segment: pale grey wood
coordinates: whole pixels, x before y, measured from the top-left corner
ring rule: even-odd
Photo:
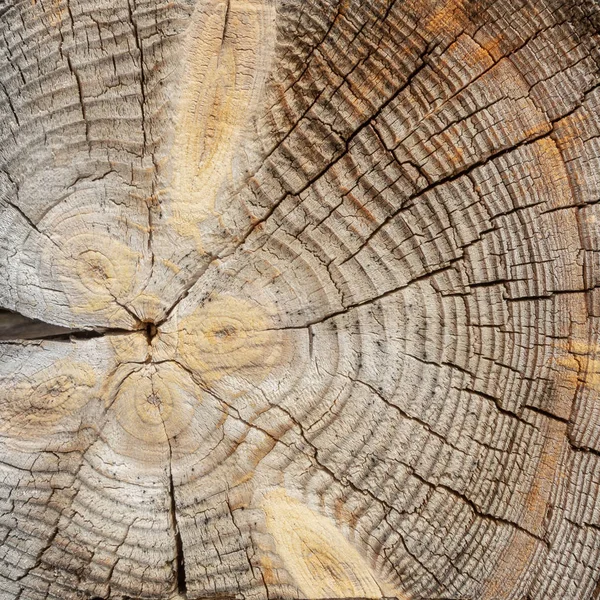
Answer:
[[[530,600],[596,598],[600,573],[600,235],[600,12],[594,0],[451,1],[265,0],[20,0],[0,8],[0,600],[356,598]]]

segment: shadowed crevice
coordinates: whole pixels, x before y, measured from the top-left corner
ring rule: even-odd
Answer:
[[[175,559],[177,590],[181,595],[185,595],[187,591],[187,587],[185,569],[185,561],[183,549],[183,545],[179,526],[177,518],[173,477],[172,475],[171,448],[169,444],[169,484],[170,506],[170,514],[175,537]]]
[[[41,339],[56,336],[66,336],[79,331],[76,330],[44,322],[40,320],[27,317],[17,312],[4,309],[0,309],[0,340],[22,340]]]
[[[73,339],[89,339],[101,337],[108,335],[126,335],[138,332],[140,329],[106,328],[102,327],[76,328],[64,327],[28,317],[17,312],[0,308],[0,341],[11,342],[44,340],[49,341],[69,341]],[[144,324],[144,330],[148,336],[149,327],[154,327],[154,332],[149,339],[155,336],[156,330],[153,324]]]

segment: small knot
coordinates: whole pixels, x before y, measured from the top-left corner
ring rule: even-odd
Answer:
[[[159,406],[161,405],[161,401],[158,395],[154,394],[150,394],[152,395],[148,396],[147,401],[148,403],[153,405],[154,406]]]

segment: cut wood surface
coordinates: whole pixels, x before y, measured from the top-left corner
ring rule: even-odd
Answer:
[[[600,5],[592,0],[0,0],[0,600],[105,600],[360,598],[507,600],[593,600],[600,594]]]

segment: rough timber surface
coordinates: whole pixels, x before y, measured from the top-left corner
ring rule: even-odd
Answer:
[[[0,0],[0,600],[107,600],[353,598],[512,600],[588,600],[600,597],[600,10],[592,0]]]

